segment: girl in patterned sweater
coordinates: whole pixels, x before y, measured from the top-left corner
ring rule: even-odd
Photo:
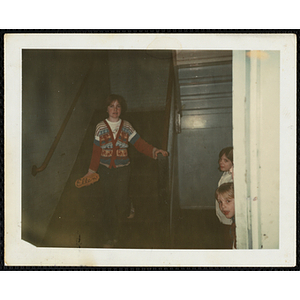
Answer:
[[[124,120],[120,119],[121,112],[126,110],[126,103],[124,97],[113,94],[108,97],[106,102],[108,118],[101,122],[96,127],[92,156],[88,172],[85,176],[98,171],[100,176],[101,188],[104,199],[104,220],[107,233],[107,241],[103,247],[114,247],[117,243],[119,232],[119,222],[128,216],[130,205],[128,198],[128,191],[130,168],[130,160],[128,154],[128,144],[130,143],[140,152],[152,158],[157,159],[158,152],[164,156],[168,156],[168,152],[156,148],[144,141],[134,129],[130,123]]]

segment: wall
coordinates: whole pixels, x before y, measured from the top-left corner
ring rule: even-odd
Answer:
[[[152,110],[163,110],[165,106],[169,71],[170,51],[146,51],[106,50],[102,51],[84,50],[23,50],[22,57],[22,238],[38,246],[45,234],[49,222],[57,205],[76,159],[80,147],[93,114],[96,109],[101,109],[103,101],[110,92],[123,95],[127,101],[129,111]],[[69,121],[47,168],[35,176],[31,175],[32,165],[40,167],[44,160],[89,69],[92,64],[93,66]]]
[[[110,91],[108,71],[108,53],[104,51],[56,50],[23,50],[22,57],[22,238],[38,246],[43,237],[49,221],[54,211],[74,163],[87,127],[94,111],[101,106],[101,99],[105,98]],[[93,67],[86,82],[67,126],[48,166],[44,171],[33,177],[31,170],[33,165],[41,166],[55,138],[91,64]]]
[[[233,129],[234,161],[235,205],[237,231],[237,245],[239,249],[279,249],[279,244],[279,127],[280,99],[279,95],[280,77],[280,62],[279,51],[233,51]]]
[[[204,51],[176,51],[176,68],[179,80],[180,114],[180,124],[181,130],[177,138],[178,156],[180,206],[185,209],[215,209],[215,204],[214,193],[217,187],[222,174],[218,169],[218,156],[220,151],[226,147],[232,146],[232,51]]]
[[[169,67],[171,56],[171,51],[161,51],[151,50],[147,51],[143,50],[122,50],[118,51],[109,51],[111,89],[112,93],[122,95],[128,103],[128,111],[135,111],[164,110],[166,101],[169,71]]]

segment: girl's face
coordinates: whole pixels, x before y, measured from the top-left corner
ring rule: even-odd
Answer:
[[[226,154],[223,154],[221,158],[219,160],[219,166],[221,171],[225,172],[229,171],[232,167],[233,165],[231,161],[224,155]]]
[[[109,116],[108,118],[109,120],[114,122],[118,121],[121,114],[121,106],[118,101],[119,100],[116,100],[112,102],[111,103],[108,107],[107,110]]]
[[[219,204],[219,207],[221,211],[225,216],[225,217],[229,219],[233,217],[235,215],[235,211],[234,198],[229,198],[228,195],[225,194],[223,195],[220,194],[217,200]]]

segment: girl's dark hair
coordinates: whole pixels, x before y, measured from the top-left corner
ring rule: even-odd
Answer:
[[[121,106],[122,112],[123,115],[126,112],[127,108],[127,104],[125,100],[122,96],[115,94],[110,94],[107,98],[105,102],[105,107],[107,108],[112,102],[117,100]]]
[[[233,182],[227,182],[229,183],[224,183],[218,187],[215,193],[215,199],[218,199],[218,196],[221,195],[227,194],[227,197],[230,199],[234,199],[234,186]]]
[[[221,150],[219,154],[219,158],[218,162],[219,162],[221,158],[225,153],[225,155],[232,163],[233,165],[233,147],[227,147],[225,148],[224,148]],[[220,170],[220,166],[218,169]]]

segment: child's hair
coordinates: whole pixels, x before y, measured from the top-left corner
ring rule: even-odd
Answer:
[[[221,195],[226,195],[226,197],[230,199],[234,199],[234,187],[233,182],[226,182],[228,183],[224,183],[218,187],[215,193],[215,199],[218,199],[218,196]]]
[[[125,100],[122,96],[115,94],[110,94],[107,98],[105,102],[105,108],[109,106],[113,101],[117,100],[121,106],[122,112],[123,115],[125,113],[127,109],[127,105]]]
[[[219,162],[221,158],[225,153],[225,155],[232,163],[233,165],[233,147],[227,147],[225,148],[224,148],[221,150],[219,154],[219,158],[218,162]],[[220,166],[218,169],[220,170]]]

